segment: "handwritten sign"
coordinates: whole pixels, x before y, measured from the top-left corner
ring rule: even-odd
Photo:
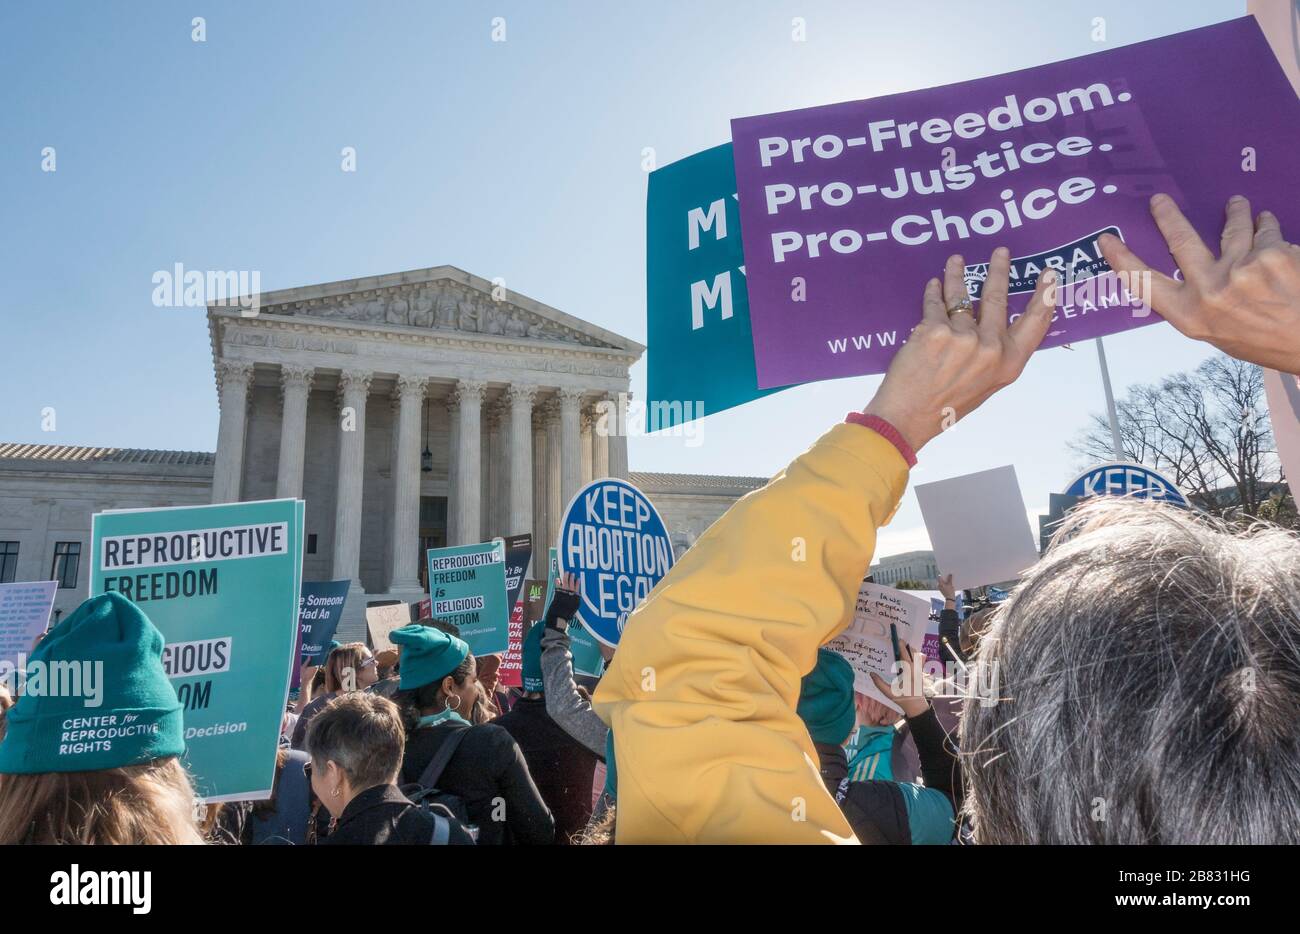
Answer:
[[[410,604],[400,602],[389,604],[367,607],[365,613],[367,626],[373,650],[377,652],[397,649],[389,637],[391,631],[411,623]]]
[[[7,663],[18,666],[21,656],[26,656],[32,649],[35,638],[46,630],[54,601],[58,581],[43,581],[7,583],[0,584],[0,665]]]
[[[919,650],[928,627],[930,612],[930,602],[905,592],[875,583],[864,582],[859,590],[854,617],[846,631],[827,643],[826,647],[845,657],[854,670],[854,691],[874,698],[901,713],[901,707],[877,688],[870,675],[874,672],[890,683],[894,678],[894,657],[889,626],[895,624],[901,649],[905,643],[915,651]]]

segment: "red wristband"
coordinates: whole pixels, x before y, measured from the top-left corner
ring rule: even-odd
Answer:
[[[872,430],[891,443],[907,463],[910,468],[916,466],[917,460],[915,452],[894,426],[886,420],[877,416],[856,411],[848,414],[845,420],[848,423],[856,424]]]

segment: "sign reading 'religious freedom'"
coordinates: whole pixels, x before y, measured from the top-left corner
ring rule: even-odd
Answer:
[[[962,254],[968,286],[978,299],[992,249],[1004,245],[1011,251],[1010,308],[1013,319],[1024,309],[1043,269],[1054,267],[1063,278],[1045,348],[1135,328],[1156,321],[1144,282],[1112,272],[1097,247],[1101,233],[1116,234],[1156,269],[1174,275],[1174,262],[1148,211],[1151,194],[1172,195],[1207,243],[1218,244],[1227,198],[1238,193],[1278,215],[1283,231],[1300,227],[1294,180],[1300,176],[1300,103],[1254,19],[1245,18],[1016,72],[936,88],[731,121],[758,385],[769,388],[803,381],[883,372],[920,318],[921,290],[950,254]]]
[[[183,707],[186,762],[200,795],[209,800],[262,799],[271,795],[280,730],[299,627],[303,502],[285,499],[258,502],[98,513],[92,517],[92,570],[89,595],[117,592],[137,604],[164,636],[163,664]],[[77,742],[112,743],[112,724],[103,727],[106,736],[82,738]]]
[[[509,612],[506,577],[506,545],[502,539],[485,543],[428,550],[428,575],[432,617],[455,624],[474,656],[507,652],[509,637]]]
[[[578,491],[563,515],[557,548],[560,570],[580,577],[582,596],[577,618],[603,644],[616,646],[630,614],[673,566],[673,553],[667,527],[648,498],[631,483],[610,477],[592,482]]]

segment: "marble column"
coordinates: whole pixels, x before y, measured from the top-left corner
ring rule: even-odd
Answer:
[[[510,534],[502,529],[502,478],[506,468],[503,457],[502,426],[504,419],[499,399],[485,404],[483,411],[483,435],[484,445],[481,464],[481,481],[480,490],[481,514],[480,541],[486,541],[494,537]]]
[[[508,462],[509,466],[508,499],[508,534],[521,534],[532,528],[533,464],[532,410],[537,387],[523,384],[512,384],[505,395],[508,405]],[[525,571],[525,576],[531,576],[531,565]],[[534,555],[538,543],[534,542]]]
[[[494,512],[493,511],[495,532],[503,537],[525,531],[525,527],[513,528],[510,500],[511,467],[510,463],[511,442],[510,402],[507,391],[498,402],[497,407],[498,420],[494,441],[494,446],[497,468],[493,482]]]
[[[594,434],[593,429],[594,417],[589,410],[581,412],[580,425],[580,456],[581,484],[585,485],[593,479],[593,440]]]
[[[565,388],[559,391],[560,413],[561,476],[560,490],[561,509],[567,508],[568,504],[576,494],[581,484],[581,459],[580,406],[582,394],[581,390]]]
[[[474,544],[480,542],[481,444],[481,410],[486,391],[486,382],[473,380],[458,380],[455,395],[459,406],[456,486],[453,494],[457,501],[457,524],[453,544]]]
[[[216,368],[219,385],[220,418],[212,486],[212,503],[239,502],[243,467],[245,439],[250,386],[253,374],[253,364],[248,362],[223,360],[218,362]]]
[[[608,438],[608,476],[626,480],[629,473],[626,427],[627,413],[626,402],[631,397],[629,393],[619,395],[614,401],[614,408],[611,413],[611,433]]]
[[[336,580],[351,580],[350,594],[362,592],[359,573],[365,441],[365,427],[367,398],[372,376],[369,372],[346,370],[340,375],[338,386],[339,418],[339,435],[335,519],[333,539],[333,575]]]
[[[544,421],[546,433],[547,459],[546,463],[547,487],[547,537],[550,542],[555,542],[558,536],[562,510],[567,506],[567,500],[562,500],[562,447],[559,402],[553,398],[547,405],[544,412]]]
[[[609,476],[609,433],[615,426],[613,403],[606,396],[597,401],[592,436],[592,479],[601,479]]]
[[[422,593],[418,573],[421,463],[421,427],[426,379],[402,375],[398,377],[394,393],[397,405],[396,430],[396,449],[392,472],[394,496],[391,528],[391,572],[389,593],[403,594],[408,601],[419,599]]]
[[[548,538],[547,505],[547,439],[545,423],[540,411],[535,406],[531,425],[533,452],[532,464],[533,474],[533,515],[531,528],[534,536],[534,562],[531,577],[544,579],[547,559],[547,549],[554,546],[554,542]]]
[[[281,432],[277,473],[276,498],[301,498],[303,491],[303,477],[306,423],[309,396],[314,378],[314,367],[283,365],[281,369],[282,409]]]
[[[448,416],[448,472],[447,481],[445,542],[449,545],[453,543],[458,527],[458,478],[459,440],[459,409],[458,396],[453,388],[443,400]]]

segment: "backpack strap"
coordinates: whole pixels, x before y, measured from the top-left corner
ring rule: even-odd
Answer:
[[[450,823],[448,819],[435,811],[432,815],[434,820],[434,828],[431,841],[431,845],[448,845],[450,840]]]
[[[427,790],[437,789],[437,783],[443,772],[454,756],[463,738],[471,730],[469,725],[462,727],[456,728],[452,734],[446,738],[420,776],[419,783],[421,787]]]

